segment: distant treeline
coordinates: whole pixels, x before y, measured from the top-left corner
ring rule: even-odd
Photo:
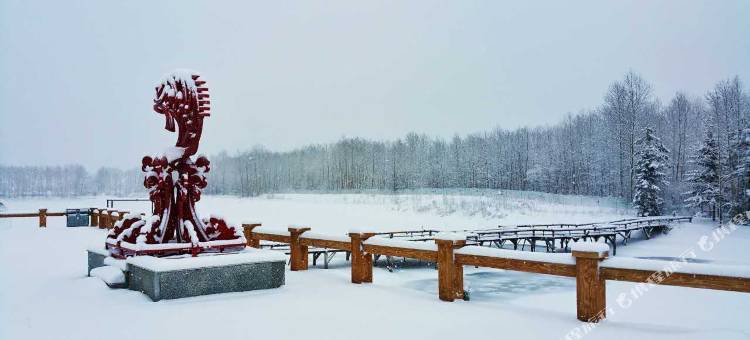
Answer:
[[[0,197],[53,196],[65,197],[104,194],[121,196],[140,192],[145,193],[142,185],[143,181],[143,176],[139,168],[126,171],[113,168],[101,168],[94,174],[88,173],[82,165],[51,166],[0,166]]]
[[[669,186],[661,189],[671,207],[681,206],[691,188],[690,178],[697,166],[692,161],[709,128],[718,146],[719,162],[724,177],[719,185],[728,211],[745,203],[745,192],[749,188],[742,141],[742,130],[750,127],[750,99],[738,77],[720,81],[704,95],[694,97],[679,92],[666,104],[653,96],[652,86],[637,74],[630,72],[606,90],[602,104],[595,109],[569,116],[553,126],[510,130],[499,129],[446,139],[412,133],[396,141],[375,141],[358,138],[345,138],[333,144],[312,145],[287,152],[274,152],[261,147],[231,155],[224,152],[210,157],[212,164],[207,192],[213,194],[231,194],[247,196],[270,192],[305,190],[394,190],[424,188],[480,188],[530,190],[562,194],[610,196],[632,199],[638,140],[646,127],[651,127],[669,149]],[[37,194],[74,195],[89,193],[112,193],[125,194],[142,191],[138,172],[104,169],[89,177],[80,167],[32,168],[0,167],[0,195],[33,195]],[[503,116],[498,113],[498,124]]]

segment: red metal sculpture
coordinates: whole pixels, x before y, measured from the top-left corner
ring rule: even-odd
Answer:
[[[153,107],[156,112],[164,115],[166,122],[165,129],[174,133],[177,126],[178,139],[175,146],[165,151],[163,155],[142,158],[142,169],[145,173],[144,185],[149,191],[150,199],[153,203],[152,217],[146,221],[139,215],[128,215],[111,229],[106,241],[106,246],[112,256],[119,258],[136,255],[168,255],[189,253],[194,256],[204,251],[242,250],[247,242],[239,229],[229,225],[223,218],[212,216],[207,219],[201,219],[195,209],[195,202],[200,200],[201,191],[208,185],[204,174],[210,171],[210,162],[205,156],[199,156],[194,162],[191,157],[197,152],[202,131],[204,117],[210,116],[208,88],[197,72],[178,70],[166,76],[157,87]]]

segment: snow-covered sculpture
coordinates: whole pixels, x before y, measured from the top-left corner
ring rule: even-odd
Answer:
[[[177,128],[178,138],[175,147],[168,149],[161,155],[151,157],[147,156],[142,159],[142,169],[145,173],[144,185],[149,191],[150,199],[153,203],[152,218],[144,219],[139,215],[127,215],[112,228],[106,240],[106,246],[112,256],[120,258],[135,255],[169,255],[187,253],[195,255],[204,251],[226,251],[244,249],[246,242],[243,234],[238,228],[228,225],[223,218],[212,216],[207,219],[201,219],[195,210],[195,203],[200,200],[201,192],[207,185],[205,174],[210,171],[210,162],[205,156],[198,156],[195,161],[191,158],[197,151],[202,131],[204,117],[210,116],[208,87],[196,71],[179,70],[165,76],[157,86],[153,109],[164,116],[166,121],[165,129],[172,132]]]

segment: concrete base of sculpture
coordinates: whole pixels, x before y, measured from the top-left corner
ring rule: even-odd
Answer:
[[[107,251],[108,250],[95,248],[91,248],[87,250],[88,256],[88,268],[87,275],[91,277],[91,271],[95,268],[101,267],[106,265],[104,262],[109,255]]]
[[[184,256],[160,258],[148,256],[138,256],[122,260],[115,260],[107,256],[106,250],[89,249],[88,254],[89,275],[93,268],[110,265],[124,268],[127,289],[143,292],[154,301],[221,293],[277,288],[284,285],[286,257],[283,253],[265,250],[249,249],[234,254],[202,254],[197,257]]]

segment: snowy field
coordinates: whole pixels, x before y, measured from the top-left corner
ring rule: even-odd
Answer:
[[[391,273],[382,267],[375,268],[373,284],[356,285],[349,283],[349,264],[338,254],[329,270],[314,267],[304,272],[287,272],[286,285],[276,290],[235,293],[156,302],[137,292],[108,289],[99,279],[86,277],[86,247],[103,244],[105,232],[89,228],[64,228],[64,218],[50,217],[47,229],[38,229],[36,218],[0,220],[0,339],[154,339],[158,338],[379,339],[563,339],[582,324],[576,320],[575,283],[573,279],[488,269],[465,268],[465,279],[472,301],[442,302],[437,299],[437,273],[432,267],[405,265]],[[398,196],[361,194],[286,194],[243,199],[228,197],[206,197],[197,205],[202,214],[219,213],[232,222],[261,221],[267,227],[284,228],[290,224],[311,226],[314,232],[336,234],[355,228],[369,228],[376,231],[419,228],[456,229],[488,227],[503,224],[600,221],[619,218],[628,213],[611,202],[589,198],[508,194],[498,196],[415,194]],[[750,339],[750,324],[745,322],[750,294],[664,286],[652,288],[625,308],[617,303],[618,295],[629,294],[635,283],[607,282],[607,304],[615,310],[584,339]],[[618,256],[672,258],[695,246],[700,237],[714,230],[708,222],[699,221],[691,224],[678,224],[670,233],[651,240],[638,239],[618,249]],[[740,228],[708,252],[698,253],[704,262],[750,265],[750,228]],[[33,211],[44,206],[52,211],[70,207],[104,206],[104,197],[73,199],[39,199],[3,200],[9,211]],[[119,203],[114,206],[136,212],[149,210],[149,202]]]

